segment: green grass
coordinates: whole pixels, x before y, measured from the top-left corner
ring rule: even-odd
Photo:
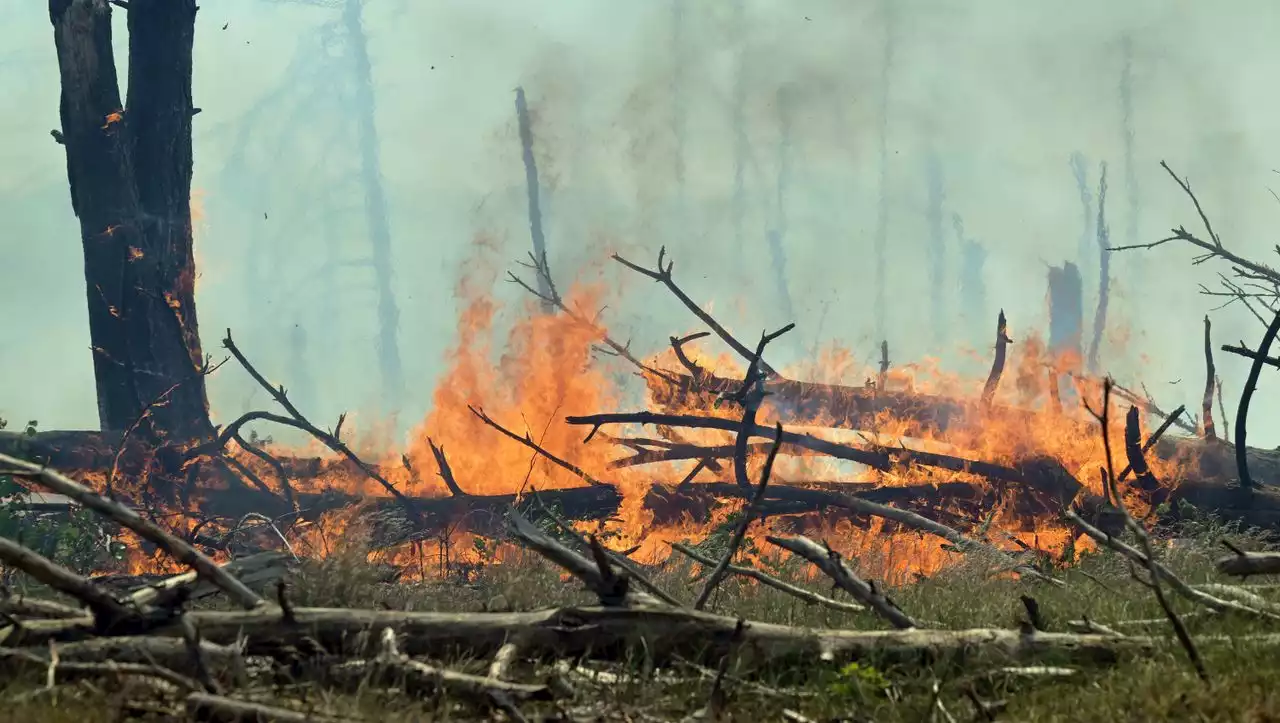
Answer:
[[[1164,639],[1155,652],[1107,666],[1079,668],[1069,677],[1018,677],[999,672],[1013,662],[992,659],[940,660],[891,665],[870,660],[846,667],[814,660],[810,665],[756,674],[739,669],[731,658],[724,687],[726,720],[779,721],[787,708],[814,720],[928,721],[936,684],[942,704],[957,721],[983,720],[971,698],[1006,703],[997,721],[1092,721],[1113,720],[1280,721],[1280,644],[1250,644],[1242,639],[1280,630],[1259,620],[1195,614],[1185,620],[1200,646],[1211,680],[1199,681],[1150,591],[1135,582],[1123,561],[1110,554],[1090,554],[1070,569],[1056,571],[1068,584],[1063,588],[988,577],[979,561],[964,562],[926,580],[890,591],[896,603],[918,619],[938,628],[1015,627],[1026,617],[1020,595],[1035,597],[1051,631],[1067,631],[1066,622],[1086,617],[1106,625],[1153,618],[1157,623],[1122,629],[1133,634],[1144,632]],[[295,605],[354,606],[408,610],[525,610],[595,602],[576,581],[563,581],[561,573],[530,553],[517,554],[468,582],[385,583],[357,546],[323,561],[304,563],[291,582],[289,594]],[[711,689],[711,672],[679,664],[654,671],[639,650],[624,664],[579,664],[606,672],[608,680],[595,681],[578,669],[559,673],[577,689],[575,699],[560,703],[573,720],[683,720],[705,706]],[[731,576],[712,599],[710,610],[753,620],[819,627],[882,629],[886,626],[870,613],[836,613]],[[447,700],[418,701],[370,689],[359,695],[334,695],[309,684],[265,693],[268,697],[304,700],[319,708],[384,721],[476,719],[476,711]],[[0,721],[119,721],[127,694],[75,685],[36,693],[26,684],[9,691],[26,698],[0,706]],[[1231,583],[1214,574],[1211,562],[1224,553],[1217,540],[1227,531],[1204,525],[1182,533],[1177,545],[1161,544],[1161,559],[1190,583]],[[678,558],[654,569],[653,580],[686,601],[693,598],[701,583],[691,581],[696,568]],[[839,599],[824,580],[807,577],[805,567],[793,561],[782,565],[778,575]],[[517,680],[545,681],[551,668],[515,668]],[[488,661],[429,661],[483,674]],[[549,704],[531,704],[522,709],[531,718],[555,712]],[[1280,588],[1251,587],[1252,591],[1280,602]],[[1233,533],[1230,539],[1257,548],[1259,540]],[[1189,602],[1174,599],[1180,614],[1197,611]],[[1210,643],[1205,636],[1231,636],[1234,641]]]

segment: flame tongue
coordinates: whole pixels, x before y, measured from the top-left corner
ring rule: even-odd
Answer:
[[[649,440],[622,444],[602,434],[583,445],[584,429],[563,423],[564,417],[624,409],[624,393],[591,357],[605,330],[560,314],[531,313],[501,333],[495,323],[499,306],[476,285],[463,284],[465,299],[447,371],[435,389],[431,412],[414,430],[404,453],[388,451],[378,461],[383,474],[407,497],[440,499],[453,495],[441,474],[439,451],[462,494],[483,497],[586,487],[585,479],[486,425],[469,407],[478,406],[497,423],[617,489],[622,499],[592,520],[574,520],[577,530],[599,535],[613,548],[632,550],[633,560],[653,562],[670,554],[669,541],[701,542],[725,531],[743,505],[741,495],[704,494],[703,482],[733,483],[733,432],[713,429],[617,429],[616,435]],[[969,379],[947,374],[928,364],[903,366],[884,375],[884,389],[869,389],[880,370],[856,364],[850,351],[833,347],[785,376],[814,379],[813,385],[779,381],[756,417],[759,425],[781,421],[789,430],[863,448],[909,448],[1037,471],[1037,479],[1058,479],[1060,489],[1039,490],[1039,506],[1030,506],[1012,489],[968,473],[900,465],[883,472],[787,446],[779,457],[771,485],[814,485],[860,493],[889,488],[924,491],[966,485],[978,495],[951,499],[939,495],[918,509],[965,531],[980,526],[991,543],[1013,550],[1029,548],[1055,553],[1074,543],[1074,536],[1058,522],[1052,506],[1065,503],[1074,484],[1096,495],[1104,494],[1097,471],[1105,464],[1096,426],[1049,403],[1052,360],[1037,339],[1027,338],[1010,350],[1010,371],[991,411],[977,404],[986,377]],[[371,500],[371,504],[334,510],[311,522],[239,523],[238,536],[271,546],[283,534],[300,555],[331,556],[352,539],[385,537],[409,542],[371,552],[371,558],[398,565],[409,575],[438,575],[442,565],[501,563],[506,553],[486,539],[500,534],[500,508],[461,498],[451,511],[438,507],[430,531],[391,530],[385,488],[327,454],[322,472],[293,481],[299,496],[335,490]],[[933,573],[956,559],[938,540],[884,520],[779,504],[763,524],[753,524],[748,537],[758,543],[764,534],[801,532],[824,539],[876,577],[894,583]],[[647,406],[657,411],[739,420],[741,409],[724,401],[724,386],[737,384],[746,370],[729,355],[711,356],[688,343],[683,364],[669,349],[643,362],[681,383],[645,373]],[[610,463],[637,450],[660,450],[683,444],[722,448],[712,457],[619,466]],[[565,295],[569,309],[599,308],[603,295],[601,287],[578,286]],[[132,572],[164,570],[166,564],[134,549],[125,566]],[[232,448],[238,462],[268,482],[275,472],[258,458]],[[748,452],[748,476],[758,481],[767,445],[756,444]],[[673,486],[698,469],[678,506],[654,484]],[[205,537],[226,537],[238,523],[226,520],[202,525]],[[1174,462],[1151,460],[1157,478],[1175,479],[1179,470]],[[197,509],[187,510],[178,527],[196,530]],[[704,384],[691,384],[689,363],[702,371]],[[811,395],[822,388],[834,396],[825,402]],[[924,415],[920,399],[936,406]],[[842,428],[857,416],[857,429]]]

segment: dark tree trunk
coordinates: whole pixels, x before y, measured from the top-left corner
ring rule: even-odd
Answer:
[[[106,0],[51,0],[50,7],[61,81],[60,114],[73,209],[80,222],[100,425],[109,431],[129,428],[148,411],[139,431],[157,438],[196,439],[211,434],[194,297],[195,272],[190,207],[192,164],[191,119],[198,110],[192,106],[192,51],[196,6],[194,0],[133,0],[128,8],[129,68],[127,103],[122,105],[112,47],[111,8]]]

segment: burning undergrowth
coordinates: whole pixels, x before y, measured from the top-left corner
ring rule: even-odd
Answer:
[[[734,353],[713,351],[709,332],[671,339],[670,347],[641,359],[613,340],[594,312],[607,302],[604,284],[579,284],[560,295],[543,263],[531,267],[546,278],[549,295],[505,318],[482,263],[460,281],[458,331],[426,416],[402,449],[354,442],[351,427],[315,428],[275,389],[272,394],[290,413],[288,423],[317,438],[306,452],[253,438],[237,419],[218,438],[223,445],[188,451],[183,469],[200,485],[167,483],[123,470],[86,479],[125,497],[178,532],[227,556],[229,551],[282,547],[300,556],[327,557],[353,537],[371,540],[369,559],[403,575],[423,577],[505,560],[504,514],[512,504],[533,511],[570,536],[593,535],[639,564],[655,564],[671,555],[675,541],[722,549],[752,498],[777,424],[785,431],[768,490],[745,535],[743,554],[766,566],[758,551],[765,535],[800,533],[821,538],[878,578],[897,583],[934,572],[956,560],[961,546],[1063,561],[1086,546],[1059,517],[1066,505],[1106,498],[1099,473],[1108,464],[1098,426],[1080,402],[1062,398],[1059,381],[1067,378],[1077,400],[1101,400],[1101,383],[1078,374],[1079,360],[1054,354],[1032,333],[1011,344],[1002,325],[997,362],[986,380],[946,372],[936,361],[890,366],[886,347],[878,360],[860,361],[851,350],[834,344],[792,368],[775,369],[733,336],[679,290],[661,256],[656,271],[618,260],[669,287]],[[1183,476],[1186,459],[1153,456],[1147,475],[1169,490]],[[162,572],[160,558],[126,538],[128,570]],[[1143,515],[1154,509],[1152,491],[1134,483],[1121,490],[1131,508]],[[630,369],[632,384],[619,384],[614,365]],[[227,336],[225,344],[252,374],[252,367]],[[1120,425],[1114,424],[1111,445],[1122,450]],[[755,425],[744,445],[737,442],[745,424]],[[247,421],[281,421],[258,412]],[[250,500],[229,512],[225,500]]]

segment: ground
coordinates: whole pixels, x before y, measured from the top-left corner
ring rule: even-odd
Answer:
[[[1088,619],[1133,634],[1147,633],[1163,638],[1156,652],[1108,664],[1052,670],[1001,671],[1016,663],[999,659],[919,660],[891,665],[869,660],[844,667],[821,662],[756,674],[729,663],[723,685],[723,720],[900,721],[1115,721],[1119,720],[1280,721],[1278,641],[1263,636],[1275,628],[1257,620],[1212,615],[1184,600],[1173,601],[1203,656],[1210,681],[1200,681],[1150,590],[1137,583],[1122,560],[1111,554],[1090,554],[1057,574],[1068,582],[1064,588],[987,576],[976,564],[963,564],[890,593],[899,606],[932,628],[1018,627],[1027,617],[1021,595],[1035,597],[1048,630],[1066,632],[1068,620]],[[296,606],[353,606],[410,610],[531,610],[566,604],[594,604],[594,596],[532,553],[517,552],[469,580],[389,584],[378,581],[379,570],[367,563],[366,551],[356,545],[324,561],[303,564],[288,588]],[[558,704],[570,720],[679,721],[705,715],[716,672],[677,662],[655,672],[638,650],[629,665],[575,665],[561,675],[576,689],[575,698]],[[128,719],[124,700],[134,697],[120,690],[67,685],[45,691],[39,681],[11,682],[0,721],[92,723]],[[422,701],[373,689],[351,697],[303,685],[263,693],[267,698],[303,700],[330,713],[384,722],[483,719],[484,714],[448,699]],[[741,578],[729,578],[708,608],[752,620],[824,627],[883,629],[887,626],[872,614],[840,612],[813,606]],[[1240,584],[1215,574],[1212,561],[1223,554],[1222,538],[1257,549],[1263,541],[1237,530],[1202,524],[1178,531],[1178,541],[1158,540],[1163,560],[1191,584]],[[701,584],[690,579],[698,570],[673,559],[653,579],[678,597],[691,599]],[[822,594],[840,598],[822,578],[810,577],[798,562],[785,564],[778,574]],[[531,720],[559,715],[553,704],[525,704],[521,712]],[[533,682],[547,679],[552,669],[513,668],[513,678]],[[483,675],[489,661],[433,661]],[[1280,602],[1280,587],[1249,584],[1248,591]],[[976,700],[992,709],[982,713]]]

